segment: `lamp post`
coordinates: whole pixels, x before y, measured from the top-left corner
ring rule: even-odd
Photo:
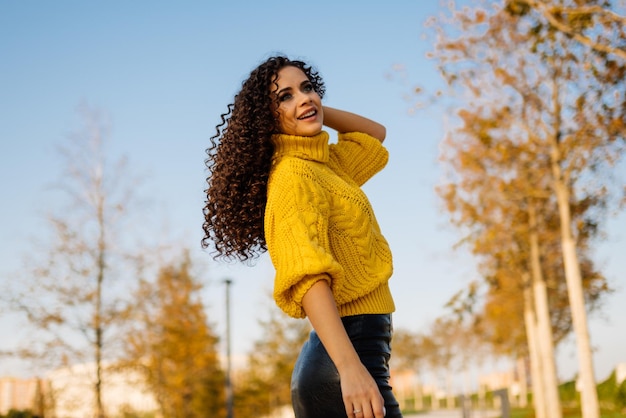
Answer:
[[[226,358],[227,362],[226,375],[226,392],[227,414],[227,418],[233,418],[233,391],[231,377],[231,347],[230,302],[230,286],[232,283],[232,279],[225,279],[224,282],[226,286]]]

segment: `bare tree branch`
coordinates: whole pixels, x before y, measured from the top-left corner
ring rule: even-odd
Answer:
[[[574,8],[567,8],[552,6],[548,6],[545,2],[538,0],[520,0],[520,2],[527,4],[540,12],[548,21],[552,25],[560,31],[570,36],[577,41],[597,51],[615,55],[626,60],[626,50],[615,46],[607,45],[594,41],[590,38],[579,33],[575,29],[558,19],[556,14],[604,14],[609,16],[615,21],[624,25],[626,22],[626,17],[620,15],[614,12],[599,6],[593,6]]]

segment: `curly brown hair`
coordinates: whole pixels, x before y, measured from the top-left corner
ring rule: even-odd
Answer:
[[[266,202],[267,186],[273,149],[270,136],[278,132],[276,109],[278,99],[271,95],[271,85],[275,84],[279,70],[287,66],[295,66],[303,71],[320,97],[324,96],[325,88],[324,83],[318,72],[304,62],[290,59],[284,56],[276,56],[268,59],[258,66],[242,84],[241,91],[234,97],[234,103],[228,105],[228,111],[221,115],[222,122],[216,126],[216,135],[210,138],[211,146],[206,150],[208,157],[205,161],[208,171],[205,205],[203,209],[204,217],[202,247],[207,249],[212,241],[215,247],[214,258],[237,259],[244,261],[257,257],[267,250],[263,225]]]

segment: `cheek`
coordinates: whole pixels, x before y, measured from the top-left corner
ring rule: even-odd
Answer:
[[[288,124],[291,122],[290,113],[289,114],[289,109],[284,106],[280,106],[278,110],[278,118],[279,123],[283,125]]]
[[[288,120],[285,119],[284,114],[285,113],[281,112],[277,114],[276,121],[276,128],[279,132],[283,133],[287,133],[285,131],[289,129],[289,124]]]

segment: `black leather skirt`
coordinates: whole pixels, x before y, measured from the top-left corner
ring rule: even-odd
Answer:
[[[346,412],[342,396],[338,371],[326,351],[316,332],[312,331],[308,339],[304,345],[296,362],[291,383],[292,402],[296,418],[346,418]],[[342,318],[344,326],[361,360],[376,382],[385,401],[386,417],[395,418],[401,418],[402,414],[389,384],[390,373],[388,364],[391,352],[392,320],[390,314],[372,314],[351,316]]]

